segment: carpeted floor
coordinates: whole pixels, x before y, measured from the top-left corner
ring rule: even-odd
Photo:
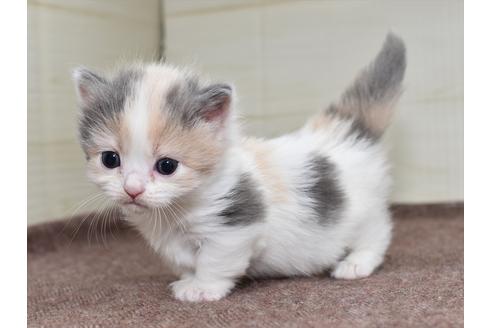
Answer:
[[[463,327],[463,205],[442,206],[398,207],[394,208],[395,224],[394,238],[384,266],[371,277],[355,281],[338,281],[328,277],[298,278],[252,281],[245,281],[226,299],[210,303],[182,303],[173,299],[167,286],[171,278],[140,237],[120,225],[113,227],[114,237],[107,233],[105,245],[100,239],[88,243],[89,226],[83,226],[71,242],[71,229],[63,229],[67,224],[60,222],[30,227],[28,231],[28,326],[33,327],[409,327]]]

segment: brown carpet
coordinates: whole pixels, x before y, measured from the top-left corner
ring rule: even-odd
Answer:
[[[143,241],[133,231],[117,226],[114,239],[108,232],[106,245],[93,239],[91,244],[87,240],[88,227],[84,225],[70,243],[70,229],[61,230],[67,224],[60,222],[36,226],[28,228],[28,326],[33,327],[409,327],[463,327],[463,205],[442,206],[396,207],[394,239],[384,266],[371,277],[356,281],[337,281],[328,277],[298,278],[252,281],[245,281],[226,299],[210,303],[182,303],[173,299],[167,286],[171,278]]]

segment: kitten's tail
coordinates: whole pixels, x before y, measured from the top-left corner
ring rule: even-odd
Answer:
[[[394,107],[402,91],[402,82],[406,66],[405,44],[397,35],[389,33],[381,50],[372,63],[361,72],[353,83],[342,95],[339,101],[331,105],[319,116],[310,121],[310,128],[319,129],[325,127],[335,120],[347,120],[351,122],[350,133],[362,137],[370,139],[378,139],[384,132],[390,121]]]

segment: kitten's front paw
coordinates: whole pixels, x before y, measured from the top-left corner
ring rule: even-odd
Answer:
[[[233,282],[226,280],[221,281],[205,282],[199,280],[195,278],[186,278],[174,282],[170,285],[173,291],[175,298],[182,301],[196,302],[205,301],[215,301],[225,297],[229,293],[233,286]]]
[[[370,275],[375,267],[362,262],[356,262],[348,260],[344,260],[339,262],[332,273],[332,277],[339,279],[357,279],[366,277]]]

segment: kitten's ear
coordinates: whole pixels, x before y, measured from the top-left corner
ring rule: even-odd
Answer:
[[[72,77],[74,81],[76,88],[77,95],[79,103],[82,106],[89,104],[90,102],[98,92],[101,92],[101,90],[108,82],[105,78],[91,71],[86,68],[80,67],[73,70]]]
[[[208,122],[221,122],[225,120],[229,113],[232,101],[233,93],[233,89],[231,85],[225,84],[213,84],[203,89],[200,96],[202,105],[199,113],[202,119]]]

